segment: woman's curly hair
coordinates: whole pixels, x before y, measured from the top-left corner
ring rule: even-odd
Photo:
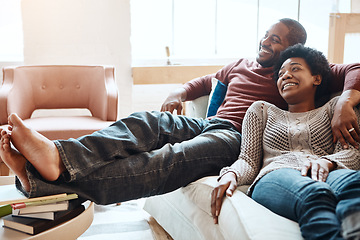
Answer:
[[[322,78],[322,82],[317,88],[315,96],[315,102],[322,102],[316,105],[321,105],[328,100],[330,95],[329,90],[329,86],[331,82],[332,76],[330,67],[329,63],[323,53],[315,49],[307,47],[301,44],[297,44],[289,47],[280,54],[279,60],[275,63],[274,68],[274,79],[277,81],[279,77],[279,71],[282,65],[287,59],[296,57],[304,59],[308,65],[310,69],[312,75],[320,75]]]

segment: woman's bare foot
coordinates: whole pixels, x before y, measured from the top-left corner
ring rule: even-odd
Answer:
[[[25,167],[26,161],[25,157],[15,150],[11,148],[10,141],[10,137],[9,133],[5,130],[1,130],[0,152],[0,156],[1,158],[9,168],[13,171],[20,181],[25,191],[30,191],[30,185],[26,172]]]
[[[11,141],[17,150],[34,166],[43,178],[49,181],[55,181],[65,169],[65,167],[62,162],[60,158],[58,150],[54,143],[39,133],[25,126],[22,120],[15,114],[11,114],[9,117],[9,124],[11,127]]]

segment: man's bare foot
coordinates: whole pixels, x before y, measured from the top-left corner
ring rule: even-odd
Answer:
[[[25,126],[22,120],[15,114],[11,114],[9,117],[9,124],[11,127],[11,141],[17,150],[34,166],[43,178],[49,181],[55,181],[65,169],[65,167],[62,162],[60,158],[58,150],[54,143],[39,133]]]
[[[7,131],[5,130],[1,130],[0,152],[0,156],[1,158],[9,168],[13,171],[20,181],[25,191],[30,191],[30,184],[28,179],[27,176],[25,168],[26,161],[25,157],[15,150],[11,148],[10,141],[10,137]]]

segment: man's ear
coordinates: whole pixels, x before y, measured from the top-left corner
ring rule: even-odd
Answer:
[[[322,76],[320,75],[316,75],[313,77],[315,77],[314,81],[314,85],[318,86],[319,85],[321,84],[322,80]]]

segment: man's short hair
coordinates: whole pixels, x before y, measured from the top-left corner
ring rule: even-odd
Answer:
[[[284,18],[279,20],[281,22],[287,26],[289,30],[289,32],[287,36],[290,46],[299,43],[304,44],[306,43],[307,35],[305,28],[297,21],[293,19],[288,18]]]

